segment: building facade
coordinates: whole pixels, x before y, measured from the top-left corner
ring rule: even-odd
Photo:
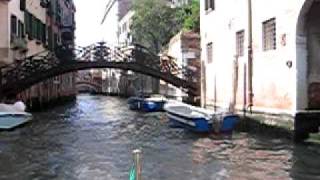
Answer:
[[[132,19],[134,15],[134,11],[133,10],[129,10],[119,21],[118,30],[118,44],[121,46],[126,46],[131,45],[132,41],[133,41],[131,32],[130,27],[132,23]]]
[[[72,59],[74,44],[74,38],[75,22],[74,18],[75,8],[72,0],[53,0],[49,1],[43,0],[14,0],[10,1],[0,1],[1,13],[5,12],[6,22],[1,22],[2,27],[6,29],[4,39],[7,48],[6,53],[1,54],[0,60],[1,64],[10,64],[19,61],[23,61],[26,57],[53,54],[59,59],[70,60]],[[35,85],[34,86],[18,95],[18,98],[28,102],[29,107],[36,108],[53,101],[66,97],[74,97],[76,92],[75,89],[75,75],[73,72],[68,74],[59,76],[45,81]],[[4,54],[8,56],[3,56]]]
[[[16,60],[20,60],[24,59],[27,54],[27,42],[25,38],[24,39],[25,34],[24,27],[24,11],[27,5],[23,4],[20,4],[21,0],[13,0],[9,1],[5,0],[0,0],[0,25],[1,23],[0,30],[1,34],[0,43],[0,66],[4,66],[12,63]]]
[[[202,105],[214,108],[218,107],[242,110],[250,109],[254,112],[260,112],[264,114],[289,115],[290,122],[294,120],[295,129],[299,131],[300,123],[307,120],[296,120],[300,113],[312,113],[308,110],[320,110],[320,73],[319,69],[320,59],[316,53],[319,49],[320,43],[318,36],[320,31],[320,23],[316,20],[319,14],[320,2],[313,0],[299,0],[295,1],[285,0],[281,1],[273,0],[266,1],[260,0],[253,1],[243,0],[201,0],[201,37],[203,73],[202,86]],[[314,130],[318,128],[313,124],[310,128]]]
[[[200,58],[201,54],[200,43],[200,36],[198,33],[181,31],[175,36],[171,39],[168,45],[168,49],[166,53],[164,53],[170,57],[173,57],[175,62],[177,66],[185,70],[184,74],[180,72],[180,77],[186,79],[191,82],[198,84],[200,90],[201,64]],[[167,85],[161,88],[161,89],[167,92],[170,96],[177,97],[183,100],[190,102],[196,102],[196,100],[191,100],[185,99],[189,96],[180,89],[176,88],[171,85]],[[198,100],[199,102],[199,97]]]

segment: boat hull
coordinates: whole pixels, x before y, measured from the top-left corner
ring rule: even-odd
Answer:
[[[179,127],[183,128],[196,132],[201,133],[205,133],[209,132],[213,129],[212,127],[212,123],[206,119],[204,118],[191,118],[185,117],[172,113],[167,113],[168,118],[171,123],[171,126],[175,127]]]
[[[127,104],[128,102],[129,109],[132,110],[141,110],[142,104],[143,104],[143,100],[144,99],[140,98],[132,97],[134,98],[129,98]]]
[[[221,126],[220,124],[220,129],[219,131],[223,133],[229,133],[233,131],[240,120],[240,117],[236,115],[226,115],[223,118]]]
[[[165,102],[161,101],[160,102],[150,101],[144,101],[142,107],[142,111],[147,112],[158,112],[163,111],[163,109]]]
[[[136,97],[133,97],[128,99],[128,105],[130,110],[138,110],[146,112],[158,112],[163,111],[164,104],[167,102],[165,101],[151,100]]]
[[[26,123],[31,120],[32,116],[29,114],[1,114],[0,117],[0,129],[3,130],[9,130]]]
[[[238,123],[240,118],[236,115],[232,114],[220,113],[212,112],[202,108],[192,106],[182,103],[174,103],[170,104],[167,104],[164,108],[167,113],[168,118],[170,123],[170,127],[175,127],[175,128],[179,127],[188,129],[196,132],[205,133],[213,131],[215,132],[226,133],[232,132],[235,128],[236,124]]]

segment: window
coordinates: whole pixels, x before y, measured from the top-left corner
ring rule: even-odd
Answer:
[[[28,36],[28,37],[30,40],[33,39],[32,28],[32,22],[33,24],[32,19],[32,15],[28,12],[26,10],[25,15],[25,27],[26,33]]]
[[[35,19],[36,32],[35,36],[36,34],[36,39],[40,41],[41,39],[42,41],[42,24],[40,20],[39,19]]]
[[[265,51],[272,50],[276,49],[276,19],[274,18],[271,19],[264,22],[263,23],[263,50]]]
[[[49,25],[47,28],[48,36],[48,48],[49,50],[53,50],[54,46],[53,48],[54,45],[53,44],[53,34],[52,29]]]
[[[38,28],[36,27],[38,27],[37,23],[38,25],[38,21],[36,17],[32,15],[32,31],[33,37],[37,39],[38,37]]]
[[[47,29],[45,24],[41,23],[41,25],[42,29],[41,27],[42,35],[41,39],[43,44],[45,45],[46,43],[46,29]]]
[[[212,43],[208,43],[207,46],[207,63],[212,63],[212,59],[213,59],[212,55],[213,51],[212,53],[213,50]]]
[[[21,11],[25,11],[26,7],[26,0],[20,0],[20,9]]]
[[[56,10],[55,14],[56,12],[55,16],[56,20],[55,18],[57,24],[61,24],[62,16],[62,9],[58,1],[56,1]]]
[[[205,9],[206,11],[210,10],[214,10],[215,8],[215,1],[213,0],[205,0]]]
[[[55,51],[58,47],[58,41],[59,43],[58,34],[56,33],[54,33],[53,42],[53,44]]]
[[[11,40],[14,40],[12,38],[17,36],[18,35],[17,32],[17,17],[15,15],[11,15],[11,38],[12,36]]]
[[[240,56],[244,56],[244,41],[245,31],[243,30],[239,31],[236,34],[236,50],[237,56],[242,57]]]
[[[23,38],[25,37],[25,34],[24,25],[19,19],[18,24],[18,37]]]

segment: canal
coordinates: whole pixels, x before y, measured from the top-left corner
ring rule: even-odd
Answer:
[[[143,152],[143,180],[203,180],[234,179],[239,180],[252,179],[320,179],[320,147],[315,145],[294,145],[289,140],[269,138],[264,136],[254,135],[243,132],[237,132],[231,137],[218,138],[212,135],[198,135],[179,129],[172,129],[168,127],[164,114],[160,113],[144,114],[131,111],[127,109],[125,100],[111,97],[80,95],[75,103],[51,109],[44,112],[34,113],[33,121],[25,126],[9,132],[0,132],[0,179],[18,180],[23,179],[56,179],[123,180],[128,179],[128,174],[132,161],[131,151],[136,148],[141,148]]]

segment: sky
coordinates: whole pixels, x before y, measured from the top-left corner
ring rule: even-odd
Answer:
[[[86,46],[96,42],[102,41],[106,41],[112,44],[116,43],[116,32],[117,28],[116,17],[116,8],[113,8],[114,10],[110,12],[106,20],[102,26],[101,24],[106,6],[109,0],[74,0],[75,5],[77,10],[76,13],[76,44],[79,46]]]

